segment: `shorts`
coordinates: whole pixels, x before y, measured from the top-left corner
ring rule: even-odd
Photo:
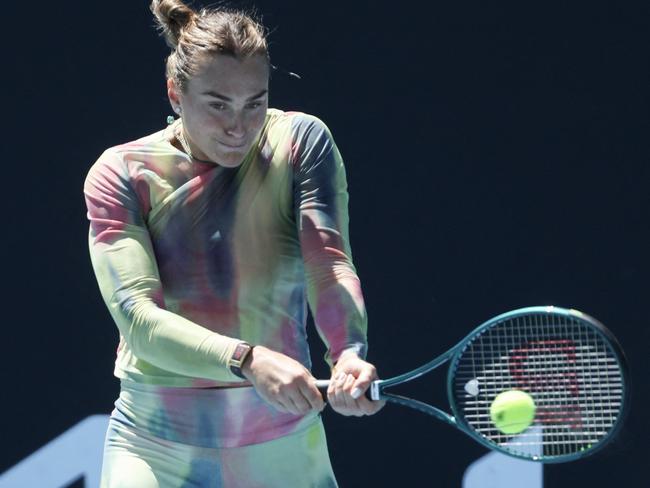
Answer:
[[[330,488],[338,487],[330,462],[324,429],[319,416],[305,428],[269,441],[237,447],[202,447],[164,439],[112,417],[109,422],[105,445],[100,488],[281,488]]]

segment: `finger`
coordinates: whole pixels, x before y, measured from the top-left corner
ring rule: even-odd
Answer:
[[[329,403],[336,402],[336,396],[340,388],[341,382],[344,378],[346,374],[339,372],[331,376],[330,382],[328,386],[327,393]]]
[[[278,395],[274,397],[274,402],[279,405],[278,410],[284,413],[289,413],[296,414],[296,408],[291,400],[285,395]]]
[[[357,390],[360,396],[357,398],[353,397],[357,383],[356,379],[350,383],[346,384],[346,410],[348,415],[362,416],[365,415],[371,415],[377,412],[383,405],[377,405],[363,394],[368,386],[366,386],[364,390],[360,389]],[[372,370],[368,370],[369,375],[368,378],[372,379],[374,374]]]
[[[302,386],[300,391],[303,396],[307,402],[311,410],[322,411],[325,405],[323,397],[318,389],[315,385],[315,379]]]
[[[358,407],[362,411],[364,415],[373,415],[379,411],[385,405],[385,401],[373,401],[364,396],[363,396],[357,400]]]
[[[363,414],[362,413],[358,405],[356,399],[352,398],[351,392],[356,379],[353,375],[348,375],[343,386],[343,392],[342,397],[344,401],[346,409],[348,410],[351,415],[359,416]]]
[[[270,404],[278,411],[282,413],[290,413],[290,411],[288,407],[283,403],[279,401],[266,401]]]
[[[298,415],[302,415],[306,413],[311,409],[309,403],[299,391],[290,393],[288,400],[292,407],[291,413]]]
[[[263,392],[258,390],[257,392],[260,397],[267,403],[269,404],[275,409],[280,412],[284,413],[288,412],[285,406],[274,397],[272,397]]]
[[[331,406],[340,413],[342,413],[340,410],[346,407],[344,396],[344,392],[343,388],[347,379],[347,375],[343,372],[339,372],[332,380],[328,389],[328,399]]]
[[[328,399],[330,396],[335,396],[339,391],[344,383],[346,378],[346,374],[342,372],[339,372],[332,376],[327,391],[328,395]]]
[[[280,390],[281,394],[279,399],[289,408],[291,413],[298,415],[306,413],[309,409],[309,404],[300,391],[300,380],[298,379],[291,383],[283,386]]]
[[[369,365],[368,367],[363,368],[363,369],[358,376],[354,384],[351,394],[353,398],[357,399],[361,397],[369,387],[372,382],[376,377],[376,371],[374,367]]]
[[[315,385],[315,380],[308,371],[305,374],[296,378],[285,390],[284,395],[289,401],[295,413],[304,414],[312,410],[316,410],[321,411],[324,407],[324,402],[322,396]]]

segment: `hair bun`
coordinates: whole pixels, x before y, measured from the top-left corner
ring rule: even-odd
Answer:
[[[168,45],[174,50],[178,44],[181,33],[184,27],[188,25],[193,19],[196,14],[194,10],[180,0],[152,0],[150,8],[157,21],[158,26]]]

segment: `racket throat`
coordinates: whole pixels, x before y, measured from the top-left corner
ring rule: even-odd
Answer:
[[[379,385],[380,385],[380,381],[376,380],[371,383],[370,388],[370,399],[376,401],[380,400],[381,398],[380,390]]]

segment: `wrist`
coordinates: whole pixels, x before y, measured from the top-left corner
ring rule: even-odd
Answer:
[[[228,362],[228,367],[233,374],[243,379],[247,379],[247,378],[244,372],[244,366],[250,357],[254,347],[249,343],[242,341],[237,344],[233,353]]]
[[[335,363],[333,369],[335,369],[337,365],[338,365],[350,359],[359,359],[359,355],[358,355],[356,350],[354,349],[347,349],[342,352]]]
[[[262,346],[256,346],[251,348],[250,352],[248,354],[244,359],[241,366],[241,370],[243,375],[247,380],[251,381],[253,374],[252,367],[253,359],[255,352],[259,352],[258,348]]]

